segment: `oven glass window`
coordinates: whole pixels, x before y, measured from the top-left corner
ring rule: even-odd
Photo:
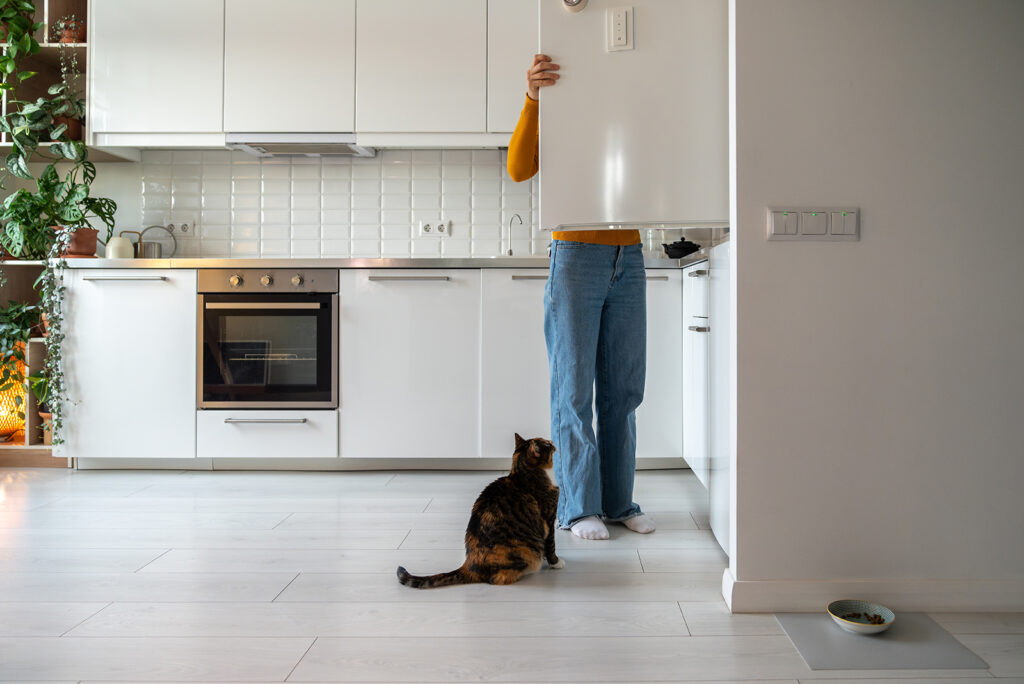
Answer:
[[[207,295],[204,299],[203,326],[203,403],[228,403],[239,406],[268,407],[293,403],[332,403],[333,372],[332,367],[333,326],[331,313],[332,295]]]

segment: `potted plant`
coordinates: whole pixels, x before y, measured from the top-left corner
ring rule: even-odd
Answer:
[[[0,0],[0,37],[7,45],[0,55],[0,74],[4,75],[0,83],[0,89],[5,90],[13,89],[13,85],[8,82],[9,78],[15,74],[17,64],[24,55],[38,53],[40,47],[33,35],[44,25],[33,21],[36,10],[34,3],[29,0]],[[21,72],[15,75],[18,82],[31,76],[33,72]]]
[[[49,382],[45,374],[27,377],[31,389],[37,400],[37,412],[43,423],[41,427],[44,445],[49,447],[52,443],[52,438],[53,434],[52,425],[52,412],[48,403],[49,395]]]
[[[50,132],[50,139],[55,141],[64,139],[74,141],[83,139],[82,131],[85,114],[85,101],[81,94],[81,73],[76,49],[62,44],[58,49],[61,72],[61,81],[49,87],[48,92],[52,97],[48,108],[53,121]],[[66,127],[61,130],[61,125]]]
[[[86,29],[84,21],[78,20],[73,14],[64,16],[57,20],[51,28],[50,38],[51,42],[62,43],[81,43],[85,41]]]

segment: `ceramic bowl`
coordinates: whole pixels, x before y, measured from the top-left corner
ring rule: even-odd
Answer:
[[[892,610],[882,605],[861,600],[846,599],[831,602],[826,609],[834,621],[841,627],[850,632],[861,634],[873,634],[885,631],[894,623],[895,615]],[[869,617],[878,615],[883,621],[879,623],[872,623]]]

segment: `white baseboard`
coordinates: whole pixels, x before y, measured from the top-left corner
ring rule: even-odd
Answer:
[[[484,470],[507,471],[510,466],[511,458],[490,458],[420,459],[410,458],[382,459],[333,458],[325,459],[281,458],[215,458],[154,459],[94,458],[77,460],[77,468],[82,470],[101,469],[216,470],[350,471],[373,470]],[[687,469],[686,463],[680,458],[638,458],[637,470],[660,469]]]
[[[736,580],[729,568],[723,574],[723,596],[732,613],[823,612],[829,602],[844,598],[856,598],[878,602],[896,611],[957,612],[1024,612],[1024,579],[909,579],[901,578],[810,580]]]

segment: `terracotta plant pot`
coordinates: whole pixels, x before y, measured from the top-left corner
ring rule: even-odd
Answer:
[[[48,321],[47,316],[45,310],[40,313],[40,319],[41,337],[48,337]]]
[[[72,23],[59,34],[57,43],[81,43],[85,41],[86,30],[84,22],[78,21]]]
[[[43,443],[46,447],[52,445],[52,414],[39,411],[38,414],[43,421],[43,425],[39,427],[42,431]]]
[[[71,233],[70,242],[68,246],[62,255],[67,258],[95,258],[98,236],[98,230],[86,227],[81,227]],[[50,227],[56,231],[67,230],[63,227]]]
[[[83,141],[83,123],[80,119],[61,116],[57,116],[53,119],[55,125],[65,124],[67,126],[66,135],[68,140],[73,141]]]

